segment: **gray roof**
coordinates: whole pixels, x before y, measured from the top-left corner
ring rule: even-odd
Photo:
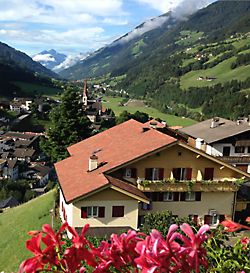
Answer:
[[[38,164],[34,166],[30,169],[37,171],[36,172],[42,176],[44,176],[48,174],[51,170],[51,169],[50,167],[39,164]]]
[[[29,140],[27,139],[31,139],[35,136],[32,134],[28,134],[26,133],[16,132],[9,131],[5,133],[4,136],[8,136],[14,138],[25,139]]]
[[[15,166],[17,165],[18,160],[16,159],[7,159],[7,161],[8,167],[12,169],[16,167]]]
[[[223,157],[218,157],[218,158],[227,163],[234,164],[234,163],[238,163],[245,164],[243,163],[249,164],[250,162],[250,156],[221,156]]]
[[[4,200],[0,201],[0,209],[6,208],[9,207],[13,207],[19,205],[19,202],[15,199],[17,198],[11,197],[8,198]]]
[[[13,155],[18,158],[31,157],[35,154],[36,151],[34,149],[18,148],[14,151]]]
[[[222,118],[218,118],[218,123],[217,121],[218,126],[214,128],[211,128],[211,124],[213,120],[214,119],[209,119],[193,125],[183,128],[179,129],[180,132],[185,134],[196,139],[196,138],[200,138],[204,140],[205,142],[209,144],[238,134],[249,131],[250,133],[250,126],[248,122],[244,121],[240,121],[238,125],[237,122],[229,120]]]

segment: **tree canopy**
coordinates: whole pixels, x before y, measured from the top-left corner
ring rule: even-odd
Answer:
[[[84,139],[91,136],[92,131],[90,127],[91,123],[85,114],[81,103],[79,94],[73,89],[67,89],[63,94],[60,104],[53,109],[49,115],[51,123],[49,128],[47,131],[47,137],[41,141],[41,147],[46,155],[50,157],[52,162],[56,162],[57,161],[65,158],[68,156],[67,147]]]

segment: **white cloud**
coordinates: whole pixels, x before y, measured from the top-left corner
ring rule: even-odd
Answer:
[[[102,22],[106,24],[113,25],[127,25],[128,23],[128,21],[126,20],[121,19],[117,18],[107,17],[108,18],[104,18],[104,20]]]
[[[137,2],[144,4],[146,4],[155,9],[161,11],[159,12],[165,13],[171,11],[172,11],[174,15],[178,18],[182,18],[186,16],[191,14],[201,8],[205,7],[210,4],[218,0],[164,0],[166,1],[160,0],[137,0]]]
[[[161,16],[163,17],[159,17],[146,21],[141,27],[137,28],[130,32],[125,36],[120,39],[111,45],[112,46],[117,44],[118,43],[124,43],[128,42],[133,39],[149,31],[159,27],[163,24],[168,20],[168,17],[166,16]]]
[[[89,28],[82,28],[70,30],[62,31],[58,31],[49,29],[45,29],[34,31],[16,30],[8,29],[10,30],[0,29],[0,34],[3,36],[15,38],[15,40],[25,41],[30,42],[28,41],[37,42],[41,42],[45,44],[54,44],[58,43],[65,44],[71,43],[76,44],[86,44],[101,41],[103,37],[101,34],[105,31],[99,27],[91,27]]]
[[[84,59],[88,55],[81,54],[81,53],[76,56],[71,55],[67,56],[67,58],[62,63],[55,67],[54,68],[53,70],[57,72],[62,71],[60,70],[66,69],[72,66],[78,62],[79,61]]]
[[[149,5],[153,8],[163,13],[167,12],[174,9],[176,7],[183,1],[181,0],[138,0],[136,1],[143,4],[147,4]],[[188,2],[188,0],[187,0],[184,2]],[[198,1],[200,0],[196,0]]]
[[[55,58],[50,54],[38,54],[34,56],[33,59],[34,61],[39,62],[55,62]]]
[[[71,25],[75,23],[90,23],[92,24],[96,22],[96,16],[102,16],[100,17],[111,16],[115,17],[127,14],[122,10],[122,0],[75,0],[42,0],[44,1],[37,0],[33,0],[25,1],[25,5],[21,0],[10,0],[6,1],[0,0],[1,7],[0,14],[0,21],[14,21],[33,22],[47,24],[60,24]]]
[[[186,19],[186,17],[192,14],[196,11],[207,6],[212,3],[218,0],[182,0],[180,4],[173,9],[173,16],[178,19]]]

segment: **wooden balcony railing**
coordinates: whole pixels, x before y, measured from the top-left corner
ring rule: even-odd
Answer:
[[[208,181],[202,180],[204,181],[196,181],[192,180],[188,181],[163,180],[152,181],[148,180],[144,180],[140,178],[138,178],[137,183],[137,187],[141,190],[145,192],[163,191],[176,192],[198,191],[207,192],[232,192],[237,191],[240,183],[239,181],[224,181],[218,180]]]

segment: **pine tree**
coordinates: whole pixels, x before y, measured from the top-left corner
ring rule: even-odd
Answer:
[[[60,104],[52,110],[49,116],[51,122],[50,127],[47,132],[47,137],[41,141],[41,147],[45,154],[50,157],[52,162],[56,162],[57,161],[65,158],[68,156],[67,147],[84,139],[90,136],[92,132],[90,128],[91,123],[85,114],[82,107],[82,103],[80,103],[80,98],[78,93],[72,89],[68,89],[62,94],[62,99]]]

